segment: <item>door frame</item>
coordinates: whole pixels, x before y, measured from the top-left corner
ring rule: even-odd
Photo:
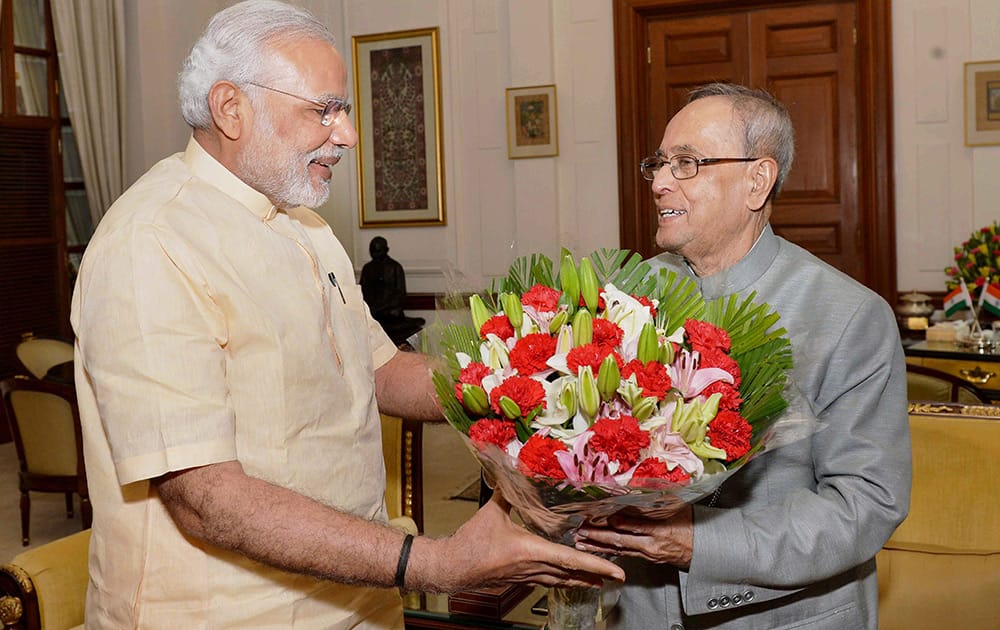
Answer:
[[[859,240],[862,248],[864,275],[862,282],[893,305],[897,299],[897,285],[893,161],[893,125],[892,48],[890,0],[853,0],[856,8],[857,106]],[[745,10],[826,4],[832,0],[613,0],[617,127],[619,142],[619,189],[620,239],[622,248],[634,249],[638,243],[648,242],[655,232],[652,210],[645,216],[633,210],[650,204],[648,186],[641,177],[637,165],[650,149],[645,143],[645,122],[648,118],[647,61],[646,23],[655,18],[689,16]]]

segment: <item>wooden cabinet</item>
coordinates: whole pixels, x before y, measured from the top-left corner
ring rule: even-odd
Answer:
[[[1000,403],[1000,353],[981,353],[966,351],[951,343],[939,343],[922,341],[905,349],[907,362],[943,371],[958,377],[981,389],[996,404]]]

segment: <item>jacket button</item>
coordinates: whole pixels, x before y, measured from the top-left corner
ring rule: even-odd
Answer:
[[[753,591],[747,590],[743,595],[743,597],[744,601],[748,603],[754,600],[755,595],[754,595]]]
[[[732,604],[730,597],[726,596],[723,596],[719,601],[720,606],[724,608],[728,607]]]
[[[678,624],[673,624],[670,626],[670,630],[684,630],[682,625]]]
[[[707,607],[711,610],[718,608],[719,604],[719,600],[713,598],[707,601]]]
[[[738,605],[742,603],[743,599],[744,598],[738,593],[734,595],[733,594],[732,601],[734,605]]]

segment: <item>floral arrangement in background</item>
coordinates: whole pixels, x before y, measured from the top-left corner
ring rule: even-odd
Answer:
[[[454,324],[444,330],[442,344],[449,369],[435,374],[436,390],[448,421],[463,434],[489,475],[499,481],[506,498],[535,524],[547,520],[533,508],[578,512],[565,504],[650,493],[658,497],[697,485],[699,492],[682,500],[695,500],[717,488],[724,476],[707,483],[716,473],[733,472],[762,449],[777,417],[787,406],[783,393],[792,363],[790,344],[769,306],[734,297],[706,304],[691,281],[664,270],[654,274],[638,254],[605,249],[577,262],[565,251],[556,277],[551,260],[541,255],[522,258],[486,294],[471,296],[471,326]],[[536,528],[558,537],[566,528],[540,526]]]
[[[954,264],[944,269],[947,276],[946,284],[950,292],[958,287],[963,279],[968,286],[972,299],[976,300],[985,287],[1000,282],[1000,225],[995,220],[991,225],[987,225],[972,233],[967,241],[954,248]]]

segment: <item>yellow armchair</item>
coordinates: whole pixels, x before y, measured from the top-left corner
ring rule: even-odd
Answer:
[[[979,405],[910,403],[910,424],[913,455],[913,483],[909,515],[893,534],[877,556],[879,591],[879,626],[882,630],[997,627],[996,599],[1000,592],[1000,502],[994,485],[1000,474],[1000,407]]]
[[[22,552],[7,564],[0,566],[0,623],[5,628],[20,630],[63,630],[83,627],[86,592],[89,578],[88,567],[88,552],[90,533],[88,529]]]

